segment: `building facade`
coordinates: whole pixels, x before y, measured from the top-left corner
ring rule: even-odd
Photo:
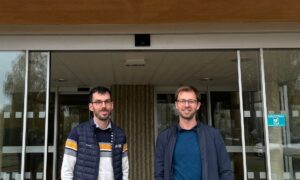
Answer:
[[[130,167],[130,179],[153,179],[154,153],[156,135],[163,129],[176,122],[177,116],[174,106],[174,91],[178,86],[188,84],[196,86],[201,92],[201,100],[202,106],[198,113],[198,117],[201,121],[220,129],[230,156],[235,179],[300,179],[300,134],[298,130],[300,126],[300,23],[300,3],[293,1],[283,3],[267,0],[259,2],[227,1],[191,1],[187,2],[146,0],[138,2],[128,1],[43,1],[39,2],[31,0],[26,2],[4,1],[0,7],[0,93],[0,179],[59,179],[64,143],[69,131],[79,123],[87,120],[91,115],[88,109],[88,91],[92,86],[103,85],[110,87],[114,96],[115,109],[113,113],[113,121],[126,130],[128,136]],[[135,44],[136,34],[148,34],[150,44]]]

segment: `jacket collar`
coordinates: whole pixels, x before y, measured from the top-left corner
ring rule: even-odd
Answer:
[[[198,119],[197,122],[196,126],[195,126],[190,130],[194,130],[195,131],[200,128],[201,124],[201,123]],[[176,126],[176,131],[179,132],[185,130],[181,128],[179,124],[179,122],[177,122],[175,128]]]

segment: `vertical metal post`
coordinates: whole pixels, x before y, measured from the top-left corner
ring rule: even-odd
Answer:
[[[154,144],[156,144],[156,141],[155,141],[158,135],[158,123],[159,125],[158,120],[157,112],[158,114],[157,107],[157,99],[158,93],[154,88],[154,121],[155,119],[154,124],[154,136],[155,134]]]
[[[261,73],[261,78],[262,94],[263,106],[264,120],[265,144],[266,165],[267,167],[267,178],[270,180],[271,180],[271,169],[269,145],[269,134],[267,120],[267,112],[266,95],[266,91],[265,78],[264,63],[263,50],[264,49],[260,48],[260,55]]]
[[[44,158],[43,179],[46,180],[47,178],[47,166],[48,148],[48,141],[49,117],[49,101],[50,83],[50,54],[48,51],[47,56],[47,67],[46,90],[46,104],[45,121],[45,125],[44,146]]]
[[[207,85],[207,113],[208,123],[211,127],[212,126],[212,122],[211,107],[211,94],[208,83]]]
[[[26,50],[25,74],[24,99],[23,117],[23,125],[22,142],[22,148],[21,165],[21,179],[24,180],[25,170],[25,165],[26,147],[26,143],[27,125],[27,112],[28,94],[28,85],[29,67],[29,52],[30,51]]]
[[[288,94],[288,89],[287,85],[284,85],[283,88],[283,97],[284,101],[282,101],[284,104],[284,109],[283,107],[284,112],[286,115],[286,127],[282,129],[286,129],[286,134],[283,134],[287,137],[283,140],[286,140],[285,144],[287,144],[287,145],[291,143],[291,139],[290,126],[290,118],[289,111],[290,113],[289,109]]]
[[[58,90],[59,90],[57,86],[55,93],[55,98],[54,121],[54,138],[53,147],[54,145],[53,152],[53,164],[52,179],[55,180],[56,180],[56,176],[57,160],[57,146],[58,130],[58,105],[59,97]]]
[[[285,143],[283,143],[287,146],[289,146],[291,144],[291,140],[290,123],[290,116],[289,112],[290,112],[289,108],[288,95],[288,89],[287,85],[284,85],[283,88],[283,98],[285,100],[281,102],[284,102],[284,109],[286,116],[286,127],[284,128],[283,129],[285,133],[284,134],[285,138],[284,139]],[[293,158],[290,156],[285,156],[285,160],[287,171],[288,171],[292,174],[294,174],[293,162]]]
[[[245,142],[244,119],[243,101],[243,93],[242,84],[241,67],[241,63],[240,50],[237,50],[237,54],[238,74],[239,90],[240,108],[240,114],[241,126],[241,130],[242,148],[243,165],[244,175],[244,180],[247,180],[247,171],[246,154]]]

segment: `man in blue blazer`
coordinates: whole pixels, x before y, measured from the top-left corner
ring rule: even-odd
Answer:
[[[179,114],[179,119],[178,123],[166,129],[159,134],[156,144],[155,157],[155,180],[232,180],[233,178],[230,161],[225,146],[224,142],[218,130],[202,123],[196,120],[196,113],[200,106],[200,98],[197,89],[191,86],[182,86],[176,91],[175,95],[176,103],[175,101],[176,108]]]

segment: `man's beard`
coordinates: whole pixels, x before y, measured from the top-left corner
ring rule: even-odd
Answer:
[[[193,119],[195,115],[196,114],[193,114],[189,116],[185,116],[180,114],[180,117],[184,119],[189,121]]]
[[[186,114],[183,112],[178,111],[180,119],[181,118],[189,121],[193,119],[195,118],[193,117],[195,117],[197,112],[193,112],[192,114]]]
[[[100,111],[106,111],[107,112],[108,112],[107,116],[101,116],[101,114],[99,114],[102,112],[98,112],[100,113],[97,112],[96,113],[94,112],[95,117],[100,120],[102,121],[106,121],[110,119],[111,115],[111,111],[110,113],[107,109],[104,109]]]

